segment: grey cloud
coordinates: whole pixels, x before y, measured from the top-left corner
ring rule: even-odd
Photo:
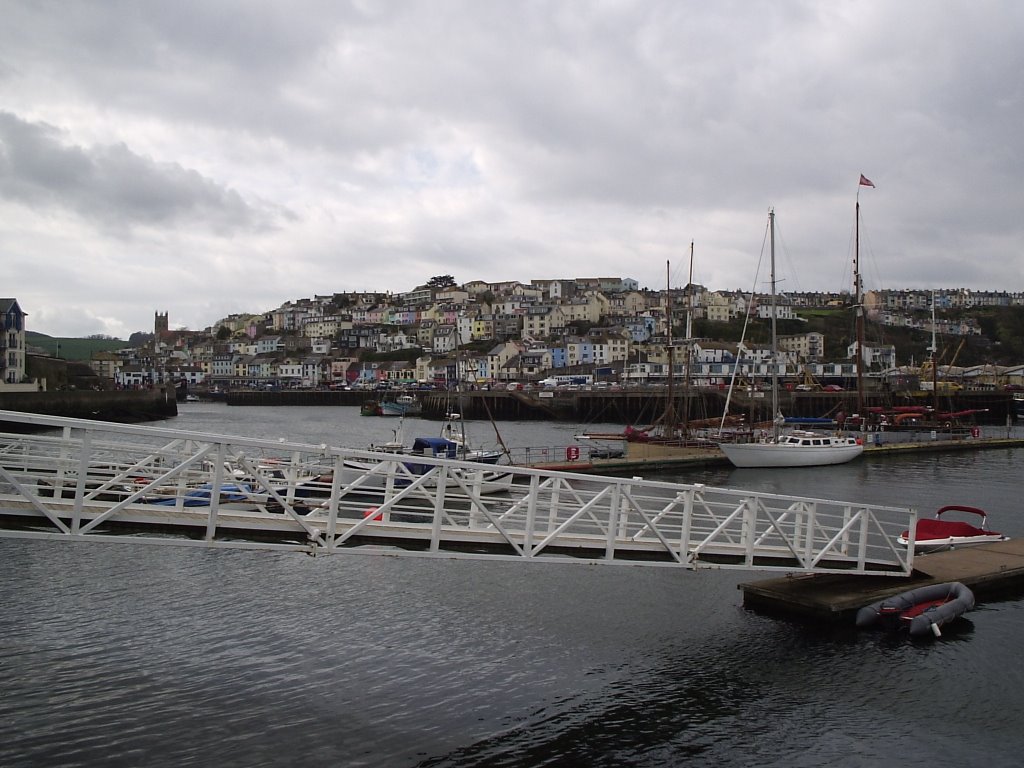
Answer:
[[[27,122],[9,113],[0,112],[0,196],[10,201],[35,206],[50,206],[71,210],[106,227],[167,226],[187,221],[193,226],[206,226],[215,231],[228,233],[240,230],[253,230],[265,225],[264,215],[246,203],[239,194],[175,163],[159,163],[130,151],[124,144],[87,148],[67,145],[61,133],[51,126]]]

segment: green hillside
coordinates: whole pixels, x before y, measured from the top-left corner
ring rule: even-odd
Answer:
[[[26,344],[29,349],[35,348],[45,351],[48,355],[74,361],[88,361],[94,352],[119,350],[127,347],[128,343],[123,340],[107,338],[63,338],[53,337],[33,331],[26,331]]]

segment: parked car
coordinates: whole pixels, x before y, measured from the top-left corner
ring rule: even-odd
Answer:
[[[829,392],[837,392],[844,391],[844,388],[842,386],[835,384],[828,384],[823,387],[823,390]]]

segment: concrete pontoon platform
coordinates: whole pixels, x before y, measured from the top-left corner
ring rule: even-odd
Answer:
[[[782,615],[840,621],[851,620],[858,608],[920,586],[957,581],[966,585],[980,598],[1024,590],[1024,539],[1012,539],[1006,541],[917,556],[914,560],[914,574],[906,578],[871,576],[854,577],[828,574],[786,577],[738,585],[744,594],[744,606],[755,610]]]
[[[539,469],[585,473],[613,473],[669,470],[687,468],[731,467],[731,462],[717,446],[667,447],[646,443],[630,443],[627,455],[621,458],[526,462],[526,465]],[[879,444],[866,444],[863,455],[865,459],[883,459],[918,453],[953,452],[1018,448],[1024,447],[1024,438],[1010,437],[1004,438],[985,437],[960,440],[941,439],[919,442],[890,442]]]

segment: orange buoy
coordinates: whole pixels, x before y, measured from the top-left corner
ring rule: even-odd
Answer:
[[[364,511],[363,516],[364,518],[368,518],[372,517],[373,520],[378,521],[383,521],[383,513],[378,511],[378,507],[369,507]]]

